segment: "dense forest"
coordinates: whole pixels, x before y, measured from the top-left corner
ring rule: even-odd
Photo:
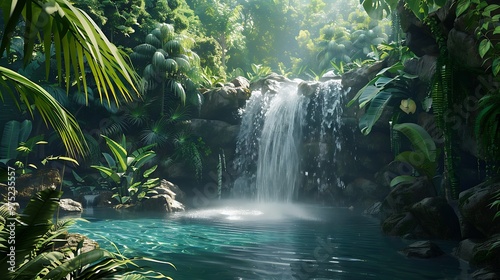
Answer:
[[[207,114],[202,107],[210,104],[211,91],[239,87],[233,83],[243,78],[250,85],[238,92],[244,104],[250,95],[252,86],[274,75],[281,79],[319,82],[329,77],[342,78],[343,84],[351,89],[345,107],[355,113],[357,133],[389,149],[390,160],[379,159],[382,166],[394,161],[406,163],[413,171],[391,177],[387,185],[387,191],[423,180],[435,190],[435,195],[451,205],[461,204],[484,189],[469,191],[482,182],[489,187],[483,209],[487,209],[488,229],[477,235],[491,242],[478,264],[497,265],[500,250],[498,218],[500,191],[497,183],[500,133],[499,123],[500,7],[492,1],[464,0],[445,1],[343,0],[127,0],[108,1],[27,0],[23,1],[2,1],[0,27],[0,186],[5,199],[0,210],[0,268],[11,271],[12,279],[61,279],[69,275],[73,279],[96,279],[113,274],[132,277],[166,276],[139,266],[133,271],[129,265],[146,259],[128,257],[98,248],[81,254],[82,242],[64,247],[60,244],[73,220],[52,220],[61,197],[81,198],[88,194],[109,192],[110,203],[117,208],[134,207],[158,194],[157,188],[176,174],[177,167],[189,173],[181,182],[204,184],[215,171],[219,198],[229,195],[231,186],[222,188],[224,159],[232,153],[193,131],[193,120]],[[15,262],[9,265],[9,235],[13,233],[24,241],[17,243]],[[387,126],[389,144],[375,141],[383,121]],[[43,178],[35,187],[19,189],[22,183]],[[217,113],[220,120],[239,118],[221,110]],[[13,218],[19,223],[12,232],[8,225]],[[459,47],[467,38],[473,49]],[[336,204],[335,199],[327,200],[324,194],[321,203]],[[457,29],[468,37],[452,36]],[[332,189],[326,192],[333,197],[340,191]],[[11,202],[20,202],[21,209],[14,207]],[[463,173],[464,165],[473,175]]]

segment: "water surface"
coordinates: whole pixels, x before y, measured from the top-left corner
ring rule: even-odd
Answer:
[[[250,204],[239,202],[230,204],[166,215],[152,215],[129,213],[109,213],[113,210],[96,209],[84,212],[83,217],[88,219],[90,223],[79,222],[72,231],[83,233],[96,240],[106,249],[114,250],[107,240],[113,241],[126,256],[145,256],[174,263],[177,270],[167,266],[153,267],[176,279],[186,280],[279,279],[449,279],[468,279],[469,267],[450,255],[454,243],[437,242],[447,254],[430,260],[413,259],[407,258],[396,252],[412,242],[382,234],[377,220],[342,208],[313,207],[288,204]]]

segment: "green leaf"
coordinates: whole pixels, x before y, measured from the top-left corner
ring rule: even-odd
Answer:
[[[50,161],[53,160],[60,160],[70,162],[76,164],[74,165],[79,165],[78,161],[73,158],[69,157],[61,156],[49,156],[45,158]]]
[[[151,172],[152,173],[157,169],[158,165],[156,165],[152,167],[147,170],[143,173],[143,177],[145,178],[149,177],[150,174],[151,176]]]
[[[483,11],[482,15],[486,17],[490,17],[491,16],[491,12],[492,12],[498,9],[499,7],[500,9],[500,5],[495,4],[491,4],[486,7],[485,8]]]
[[[16,158],[18,153],[17,148],[19,144],[19,140],[20,128],[20,122],[13,120],[6,123],[4,127],[2,137],[0,141],[0,158],[7,159],[12,159]]]
[[[390,185],[391,188],[396,186],[400,184],[409,184],[413,183],[416,179],[416,177],[409,175],[401,175],[396,177],[391,180]]]
[[[373,126],[380,117],[383,111],[393,96],[391,91],[385,91],[381,92],[373,99],[364,115],[360,118],[359,125],[361,132],[365,135],[369,134]]]
[[[500,71],[500,57],[499,59],[498,57],[494,59],[492,63],[492,71],[494,76],[497,76]]]
[[[155,152],[151,151],[149,151],[145,153],[140,155],[136,158],[134,163],[133,166],[138,169],[148,162],[154,157],[156,156]]]
[[[116,184],[120,184],[120,177],[117,172],[116,172],[110,168],[102,166],[98,166],[92,165],[91,168],[94,168],[98,170],[104,174],[105,175],[111,178]]]
[[[459,0],[457,4],[456,12],[456,16],[458,17],[464,13],[464,12],[468,10],[471,3],[470,0]]]
[[[113,140],[104,135],[100,135],[105,139],[106,143],[112,152],[118,165],[117,166],[118,170],[116,171],[120,172],[123,172],[127,170],[127,153],[124,147],[119,144]]]
[[[492,46],[492,44],[490,40],[488,39],[482,39],[479,45],[479,54],[481,58],[485,58],[484,57],[488,51],[489,51]]]
[[[59,266],[52,270],[44,277],[41,279],[64,279],[67,275],[94,263],[100,261],[104,259],[116,259],[115,255],[103,249],[98,248],[88,252],[82,253]]]
[[[82,183],[84,182],[84,179],[80,176],[73,170],[72,171],[73,176],[77,182]]]
[[[116,167],[116,162],[110,154],[106,153],[102,153],[108,165],[108,167],[112,168],[116,168],[117,166]]]
[[[426,158],[428,160],[432,162],[436,161],[436,146],[434,141],[425,129],[415,123],[404,123],[400,124],[394,124],[393,129],[402,133],[409,139],[413,146],[415,150],[422,153]]]

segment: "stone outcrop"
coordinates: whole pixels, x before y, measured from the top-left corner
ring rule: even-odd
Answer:
[[[161,213],[166,211],[166,213],[184,211],[186,207],[180,202],[177,200],[183,200],[185,197],[185,193],[176,185],[164,179],[161,182],[160,186],[156,187],[155,190],[159,193],[153,196],[148,199],[141,200],[138,204],[133,207],[135,211],[148,211]]]
[[[59,204],[59,210],[65,213],[81,213],[83,210],[82,204],[81,203],[68,198],[63,198],[65,199],[60,199]]]
[[[485,237],[498,233],[500,233],[500,220],[494,218],[498,210],[490,206],[495,201],[495,197],[500,191],[500,183],[495,183],[491,184],[486,182],[469,189],[460,193],[459,200],[459,210],[462,216],[462,226],[470,225]]]
[[[436,244],[429,241],[418,241],[411,244],[407,247],[400,251],[403,254],[408,257],[425,258],[430,258],[439,256],[444,254],[444,253]]]
[[[245,105],[246,101],[250,96],[249,81],[242,77],[238,77],[226,86],[212,89],[203,93],[204,99],[200,112],[199,118],[224,121],[231,124],[238,124],[240,118],[238,110]]]
[[[428,197],[416,203],[411,207],[410,211],[415,217],[418,220],[424,231],[434,238],[445,239],[456,239],[460,238],[460,231],[459,220],[451,206],[448,203],[444,197]]]

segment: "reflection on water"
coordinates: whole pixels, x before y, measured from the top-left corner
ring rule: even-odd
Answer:
[[[73,231],[85,233],[106,248],[112,250],[107,240],[113,241],[124,254],[146,256],[174,263],[177,269],[159,266],[155,268],[176,279],[228,280],[233,279],[413,279],[468,279],[468,267],[448,254],[439,258],[428,260],[409,259],[396,252],[412,242],[385,236],[381,233],[377,220],[354,213],[347,209],[311,207],[289,204],[249,204],[238,202],[231,205],[220,205],[208,208],[167,215],[155,215],[145,218],[143,214],[112,214],[96,210],[87,217],[91,223],[78,222]],[[449,254],[454,243],[440,243],[443,250]]]

